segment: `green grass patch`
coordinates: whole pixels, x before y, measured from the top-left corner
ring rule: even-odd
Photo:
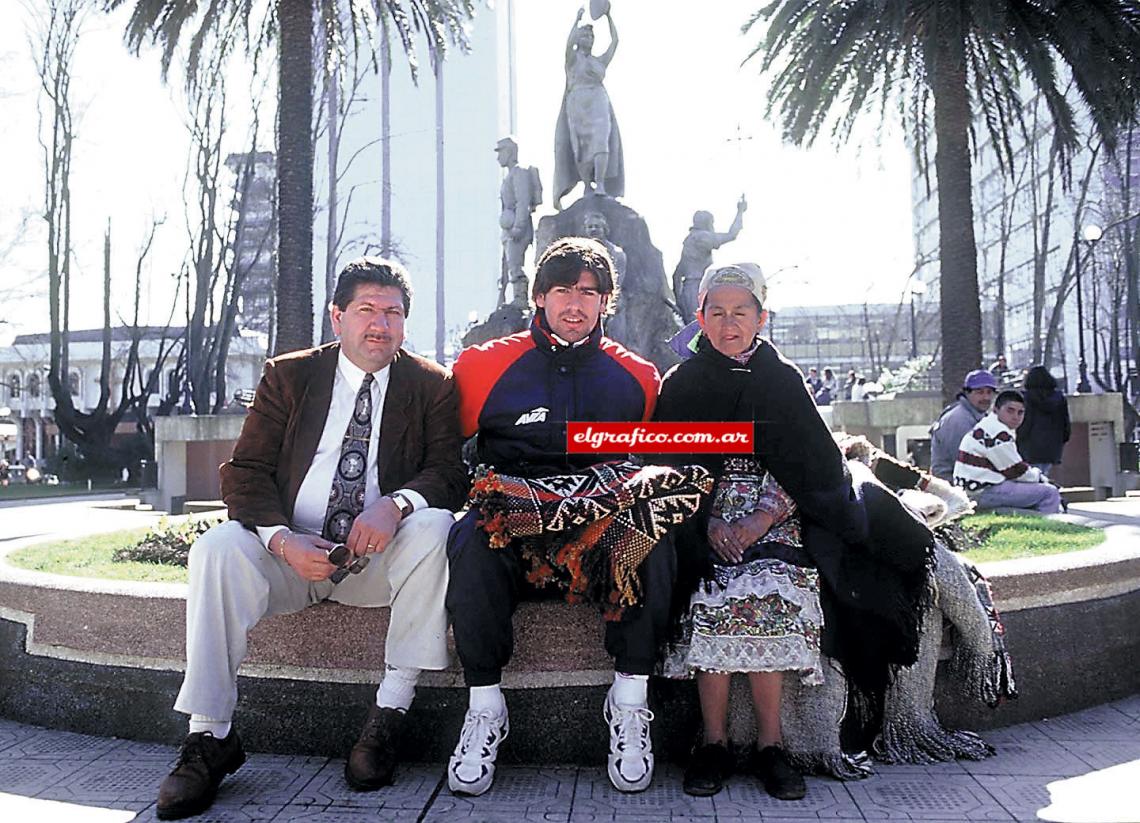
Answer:
[[[980,547],[969,550],[966,556],[974,562],[982,562],[1051,555],[1087,549],[1098,545],[1104,541],[1105,535],[1102,530],[1062,522],[1033,515],[1003,514],[986,513],[968,517],[960,521],[962,527],[971,537],[980,541]]]
[[[149,529],[141,528],[29,546],[7,555],[7,562],[20,568],[71,576],[151,582],[187,582],[188,576],[186,568],[181,566],[137,561],[121,562],[112,559],[116,551],[136,545],[149,533]]]
[[[134,529],[27,547],[7,556],[8,562],[21,568],[64,575],[138,581],[171,582],[187,582],[186,567],[169,563],[114,560],[115,553],[132,548],[137,556],[167,556],[162,552],[147,551],[147,545],[153,545],[155,536],[168,536],[167,544],[176,543],[179,532],[183,541],[193,541],[193,530],[189,522],[163,523],[155,529]],[[960,523],[974,547],[965,555],[974,562],[982,562],[1056,554],[1092,548],[1104,541],[1104,531],[1030,515],[982,514],[964,518]]]
[[[125,489],[121,484],[117,486],[110,484],[100,485],[95,483],[91,490],[88,490],[86,482],[80,483],[63,483],[55,485],[41,484],[28,484],[20,482],[11,484],[5,487],[0,486],[0,501],[58,497],[67,496],[105,493],[111,491],[124,491]]]

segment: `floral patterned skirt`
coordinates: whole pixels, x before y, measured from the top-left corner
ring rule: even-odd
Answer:
[[[762,557],[731,566],[714,565],[714,580],[699,588],[691,599],[689,611],[685,618],[682,639],[667,656],[663,666],[663,675],[676,678],[692,677],[697,670],[721,673],[742,672],[796,671],[807,685],[821,684],[820,641],[823,619],[819,598],[818,574],[816,570],[769,557]]]

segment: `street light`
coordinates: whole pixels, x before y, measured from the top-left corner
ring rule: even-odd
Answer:
[[[1088,379],[1085,351],[1080,248],[1080,239],[1077,234],[1078,226],[1075,222],[1074,227],[1074,256],[1077,296],[1079,358],[1078,362],[1079,380],[1076,390],[1079,393],[1091,393],[1091,386]],[[1084,240],[1091,250],[1095,243],[1101,239],[1103,232],[1100,226],[1095,224],[1087,224],[1083,230]]]
[[[911,351],[910,356],[912,360],[918,356],[917,331],[915,305],[915,298],[920,297],[926,292],[927,288],[925,283],[919,280],[912,280],[909,284],[910,304]]]

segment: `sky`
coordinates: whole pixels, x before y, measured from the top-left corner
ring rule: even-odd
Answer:
[[[754,260],[773,278],[770,288],[773,306],[897,301],[912,266],[910,160],[897,127],[878,143],[868,127],[858,146],[835,147],[826,141],[806,150],[783,144],[777,126],[765,120],[764,82],[755,63],[740,64],[759,35],[742,36],[739,29],[759,0],[718,0],[700,5],[654,0],[612,0],[619,45],[605,82],[622,132],[626,169],[626,204],[642,213],[671,273],[695,209],[712,210],[719,230],[727,229],[742,193],[749,204],[740,238],[717,253],[717,261]],[[111,221],[116,279],[112,297],[120,314],[128,311],[135,257],[153,219],[164,217],[148,269],[147,320],[162,323],[171,309],[174,278],[188,240],[181,202],[187,142],[178,86],[161,84],[156,54],[130,55],[121,42],[127,14],[90,14],[78,54],[74,98],[82,104],[74,164],[77,301],[72,327],[98,325],[103,231]],[[16,333],[47,330],[42,222],[42,153],[35,138],[37,85],[27,39],[29,1],[0,0],[0,173],[4,182],[0,211],[0,345]],[[517,127],[521,163],[543,167],[549,205],[554,125],[562,92],[564,43],[580,4],[567,0],[515,0],[518,98]],[[609,43],[604,19],[596,24],[598,53]],[[240,121],[235,128],[235,151],[245,144]]]

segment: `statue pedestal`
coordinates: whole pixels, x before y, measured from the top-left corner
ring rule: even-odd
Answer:
[[[653,245],[645,219],[633,209],[608,196],[586,195],[559,213],[542,217],[537,226],[535,250],[536,260],[552,242],[562,237],[583,235],[583,219],[590,212],[601,212],[608,223],[608,240],[623,249],[626,255],[626,271],[619,276],[617,305],[612,316],[605,319],[605,334],[653,363],[663,372],[680,360],[668,345],[668,341],[681,327],[680,317],[675,307],[663,264],[662,253]]]
[[[485,321],[471,328],[464,336],[461,341],[463,347],[481,344],[497,338],[511,335],[529,328],[532,314],[529,308],[525,309],[513,303],[507,303],[491,313]]]

